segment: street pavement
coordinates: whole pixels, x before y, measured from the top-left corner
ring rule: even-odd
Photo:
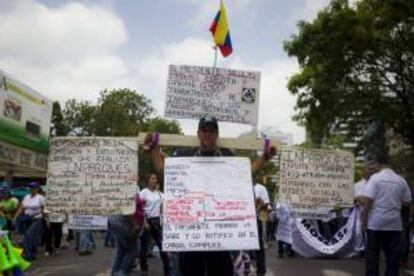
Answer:
[[[29,270],[28,275],[45,276],[55,275],[62,276],[81,276],[85,275],[98,276],[105,276],[110,275],[110,270],[112,249],[102,247],[102,238],[98,238],[97,247],[90,256],[79,256],[72,247],[57,254],[50,256],[45,256],[41,253],[36,261],[34,261],[31,269]],[[267,276],[283,276],[287,275],[310,276],[316,275],[327,276],[357,276],[364,275],[364,260],[332,260],[304,259],[299,257],[278,259],[277,254],[276,245],[271,244],[267,251],[267,267],[268,269]],[[162,275],[162,267],[160,259],[157,257],[149,258],[149,275]],[[411,264],[407,270],[402,271],[401,275],[404,276],[414,275],[414,259],[411,255]],[[139,269],[131,275],[141,275]],[[255,275],[254,271],[251,275]],[[382,266],[382,273],[384,269]]]

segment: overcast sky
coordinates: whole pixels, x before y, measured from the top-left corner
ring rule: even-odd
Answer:
[[[103,88],[132,88],[150,98],[159,115],[163,115],[168,64],[212,65],[214,57],[211,37],[208,28],[218,9],[219,0],[124,0],[113,1],[0,0],[0,68],[53,100],[64,101],[71,98],[95,101]],[[287,78],[298,69],[295,60],[287,57],[283,50],[283,42],[296,32],[297,20],[312,20],[319,10],[327,5],[328,0],[227,0],[226,3],[234,52],[228,59],[219,58],[218,66],[237,69],[258,70],[262,72],[259,120],[260,126],[272,126],[293,134],[296,144],[304,140],[305,132],[292,121],[295,100],[286,89]],[[230,124],[221,124],[221,135],[233,136],[250,129],[245,126]],[[186,134],[195,134],[196,121],[189,120],[180,120]]]

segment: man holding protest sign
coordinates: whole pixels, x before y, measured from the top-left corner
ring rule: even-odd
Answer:
[[[226,251],[204,252],[197,252],[192,251],[180,253],[180,269],[183,276],[192,275],[233,275],[233,264],[230,252]],[[217,143],[219,134],[218,123],[216,118],[207,115],[200,119],[197,133],[200,144],[198,148],[189,150],[179,150],[173,153],[173,157],[189,157],[193,156],[206,157],[218,157],[233,156],[233,154],[229,149],[223,148],[218,148]],[[151,152],[156,169],[161,174],[164,170],[164,165],[165,155],[162,154],[158,146],[159,135],[155,134],[149,134],[146,139],[146,144]],[[266,143],[264,154],[252,163],[251,167],[252,173],[259,171],[267,160],[276,154],[276,148],[270,147],[269,143]]]

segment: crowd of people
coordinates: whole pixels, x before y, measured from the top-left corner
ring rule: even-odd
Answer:
[[[148,264],[148,256],[152,253],[153,246],[157,247],[165,275],[246,275],[250,268],[250,260],[255,260],[257,275],[266,275],[266,247],[277,244],[279,258],[295,257],[293,245],[282,240],[274,242],[279,227],[291,222],[294,218],[278,213],[279,202],[271,202],[266,187],[261,184],[258,178],[254,179],[253,189],[256,207],[260,249],[252,252],[235,252],[231,251],[166,253],[162,248],[162,229],[163,195],[159,187],[159,176],[163,174],[165,156],[158,145],[159,136],[149,134],[146,140],[147,150],[152,156],[156,171],[149,174],[145,181],[145,187],[138,188],[135,198],[135,213],[109,216],[104,246],[114,247],[111,273],[118,276],[129,275],[139,266],[142,274],[151,274],[151,269]],[[366,276],[379,275],[379,259],[380,249],[384,250],[386,259],[386,275],[399,275],[399,269],[407,266],[410,242],[412,210],[411,206],[412,198],[411,191],[406,181],[389,167],[387,159],[383,158],[366,164],[363,171],[363,178],[355,184],[355,208],[358,212],[358,225],[364,237],[364,243],[358,247],[360,257],[364,257],[366,261]],[[91,254],[96,245],[92,230],[82,230],[72,231],[65,228],[67,216],[63,214],[52,213],[45,209],[45,200],[44,192],[38,182],[29,183],[30,193],[19,199],[11,195],[9,187],[3,184],[0,189],[0,212],[3,229],[7,230],[13,241],[24,249],[23,257],[28,260],[35,260],[40,246],[44,246],[46,255],[59,253],[71,240],[75,240],[75,248],[81,256]],[[233,156],[232,151],[216,146],[219,132],[217,121],[214,117],[207,116],[200,119],[197,135],[200,142],[199,148],[177,150],[171,155],[175,157],[188,156],[201,156],[210,157]],[[344,220],[340,214],[336,219],[325,221],[318,221],[319,231],[325,236],[332,236],[343,224]],[[275,155],[275,148],[265,149],[263,156],[252,162],[252,175],[258,172],[266,161]],[[341,213],[335,210],[335,214]]]

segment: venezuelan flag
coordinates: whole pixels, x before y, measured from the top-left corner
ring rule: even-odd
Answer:
[[[226,9],[225,8],[222,0],[220,2],[220,9],[215,17],[215,18],[210,27],[210,30],[213,36],[214,42],[219,48],[224,58],[228,56],[233,52],[232,45],[228,25]]]

